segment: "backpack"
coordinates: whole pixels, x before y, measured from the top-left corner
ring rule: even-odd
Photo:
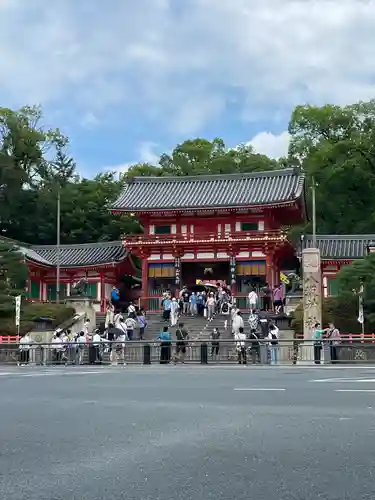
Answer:
[[[278,340],[277,335],[271,332],[271,338],[272,336],[271,345],[276,345],[278,344]]]
[[[126,328],[130,330],[134,329],[134,322],[131,318],[127,318],[125,322]]]

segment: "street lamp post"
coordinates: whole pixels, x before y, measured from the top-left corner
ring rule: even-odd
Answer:
[[[56,250],[56,303],[60,303],[60,220],[61,216],[60,211],[61,213],[60,202],[60,186],[58,183],[57,192],[57,214],[56,229],[57,233]]]

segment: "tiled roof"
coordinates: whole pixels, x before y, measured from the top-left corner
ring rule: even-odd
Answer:
[[[367,255],[367,247],[370,242],[375,243],[375,235],[368,234],[366,235],[317,235],[317,245],[320,250],[321,255],[321,259],[343,260],[360,259]],[[303,244],[303,248],[311,248],[313,245],[312,235],[309,235],[304,237]]]
[[[270,205],[294,201],[302,196],[304,192],[304,175],[296,169],[288,168],[283,170],[225,175],[211,175],[168,177],[137,177],[131,178],[112,208],[113,210],[134,211],[190,209],[205,208],[236,207],[256,205]]]
[[[60,265],[64,267],[72,267],[104,264],[109,263],[122,261],[128,254],[127,250],[123,247],[121,241],[105,242],[87,244],[69,245],[60,245]],[[30,259],[45,265],[56,266],[57,262],[57,246],[42,245],[40,246],[22,247],[22,251],[26,257]]]

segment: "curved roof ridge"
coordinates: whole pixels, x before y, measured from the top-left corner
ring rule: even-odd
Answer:
[[[208,209],[238,208],[272,206],[280,206],[294,202],[302,197],[305,204],[305,175],[299,168],[291,167],[284,169],[245,173],[164,177],[139,177],[129,178],[128,182],[120,195],[113,205],[111,210],[123,212],[184,211]]]
[[[290,175],[294,175],[298,174],[304,177],[304,173],[296,167],[290,167],[281,169],[247,172],[239,172],[223,174],[203,174],[176,176],[130,176],[128,179],[128,184],[131,184],[135,182],[140,183],[153,182],[184,182],[205,181],[228,180],[257,177],[270,177]]]
[[[119,239],[114,241],[107,241],[87,243],[65,244],[60,244],[60,249],[70,248],[73,249],[77,248],[104,247],[122,246],[122,243]],[[57,249],[57,244],[51,245],[38,245],[32,244],[28,247],[34,250],[37,249]]]

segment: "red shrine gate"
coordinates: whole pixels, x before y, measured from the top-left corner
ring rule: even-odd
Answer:
[[[174,177],[130,178],[124,191],[113,207],[113,212],[131,214],[139,218],[144,228],[144,235],[126,235],[123,240],[124,247],[142,259],[142,284],[143,298],[149,302],[144,306],[151,308],[159,303],[154,298],[159,298],[163,290],[170,288],[176,293],[183,284],[195,284],[197,280],[226,281],[231,288],[232,294],[240,298],[246,296],[250,285],[261,285],[266,281],[273,286],[279,283],[281,261],[294,257],[294,250],[287,240],[285,226],[301,222],[305,217],[304,175],[294,168],[275,171],[244,174]]]

